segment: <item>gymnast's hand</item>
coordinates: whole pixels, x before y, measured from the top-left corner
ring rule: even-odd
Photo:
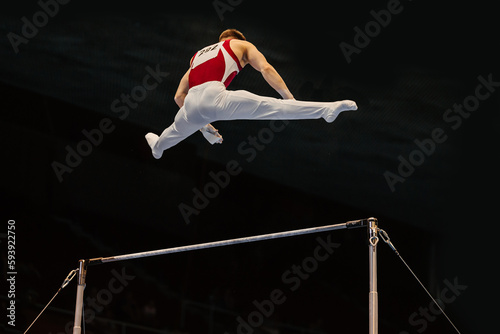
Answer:
[[[219,134],[218,130],[214,128],[211,124],[207,124],[207,125],[200,129],[200,130],[207,141],[209,141],[212,145],[216,143],[218,144],[222,144],[223,140],[222,136]]]

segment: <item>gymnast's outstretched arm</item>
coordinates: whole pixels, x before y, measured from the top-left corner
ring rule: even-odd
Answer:
[[[281,95],[283,99],[294,99],[294,98],[284,81],[273,66],[269,63],[263,54],[250,42],[239,40],[231,40],[231,47],[235,49],[237,53],[242,55],[241,60],[244,65],[249,64],[256,70],[260,72],[267,83]]]

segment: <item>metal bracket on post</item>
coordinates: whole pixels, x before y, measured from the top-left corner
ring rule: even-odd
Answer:
[[[73,330],[73,334],[81,334],[82,313],[83,309],[83,301],[84,291],[86,284],[85,279],[86,281],[87,264],[86,260],[80,260],[79,263],[78,277],[78,281],[76,301],[75,314]]]
[[[369,252],[369,280],[370,278],[369,287],[369,334],[378,334],[378,305],[377,282],[377,245],[379,240],[378,233],[379,231],[378,226],[378,222],[376,218],[369,218],[368,221]]]

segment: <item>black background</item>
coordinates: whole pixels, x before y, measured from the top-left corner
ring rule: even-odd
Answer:
[[[158,2],[73,1],[63,5],[16,54],[7,36],[11,31],[21,36],[24,16],[30,20],[42,8],[35,1],[5,5],[1,12],[0,90],[3,179],[1,185],[3,234],[10,218],[16,220],[16,327],[4,325],[7,332],[23,332],[80,259],[122,254],[335,223],[375,216],[406,260],[435,297],[454,282],[467,287],[444,309],[463,333],[492,331],[495,274],[496,207],[498,179],[496,153],[499,95],[495,90],[455,130],[442,118],[446,111],[475,93],[481,77],[499,82],[497,42],[498,24],[494,6],[475,3],[400,1],[400,12],[370,38],[370,42],[347,61],[338,44],[354,44],[356,26],[363,30],[375,13],[387,8],[389,1],[305,2],[236,1],[219,16],[212,1]],[[85,296],[95,296],[109,285],[113,269],[136,277],[97,314],[102,319],[87,323],[86,333],[120,333],[121,327],[110,320],[183,333],[237,333],[238,315],[245,319],[256,309],[252,301],[268,299],[272,290],[281,289],[287,298],[255,332],[303,333],[366,332],[368,325],[368,268],[366,231],[362,229],[312,235],[90,267]],[[150,131],[161,133],[178,111],[172,97],[193,53],[215,41],[225,28],[237,28],[259,48],[284,79],[296,99],[324,101],[354,99],[360,110],[342,114],[332,125],[319,120],[290,122],[283,131],[274,134],[251,162],[237,147],[271,126],[265,121],[238,121],[214,123],[224,137],[223,145],[211,146],[198,133],[164,153],[163,159],[153,160],[143,135]],[[386,333],[454,333],[442,315],[413,325],[408,317],[429,307],[431,301],[387,245],[379,244],[380,331]],[[76,286],[74,281],[61,293],[31,331],[37,333],[60,333],[72,318]],[[86,138],[81,131],[96,129],[103,118],[110,118],[114,127],[60,182],[52,166],[55,161],[64,164],[68,146],[74,149]],[[202,192],[213,181],[209,173],[223,171],[232,159],[243,169],[187,223],[179,211],[180,203],[193,206],[194,188]],[[294,292],[281,278],[285,272],[314,254],[319,237],[341,244]],[[111,110],[111,103],[142,83],[147,66],[169,73],[124,120]],[[400,159],[418,155],[415,140],[425,141],[439,127],[447,138],[436,146],[392,192],[384,176],[387,171],[397,174]],[[250,66],[238,75],[229,88],[279,97]],[[147,317],[143,306],[153,303],[157,314]],[[146,333],[146,329],[127,328],[127,333]],[[2,255],[7,252],[2,239]]]

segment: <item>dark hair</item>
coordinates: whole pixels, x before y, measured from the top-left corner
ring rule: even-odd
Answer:
[[[223,31],[219,37],[219,41],[220,41],[225,38],[232,37],[236,39],[242,40],[246,40],[245,36],[239,31],[235,29],[228,29],[224,31]]]

